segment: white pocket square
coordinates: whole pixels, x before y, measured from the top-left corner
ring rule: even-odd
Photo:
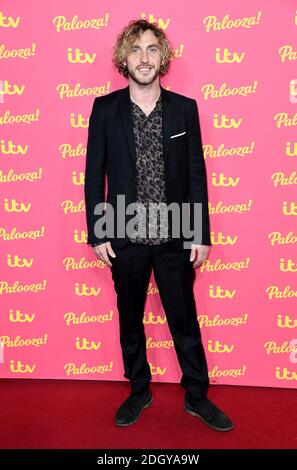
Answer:
[[[185,130],[184,132],[170,136],[171,139],[174,138],[178,137],[185,134],[186,132]]]

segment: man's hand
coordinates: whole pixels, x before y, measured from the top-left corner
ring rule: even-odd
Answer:
[[[193,266],[195,268],[197,268],[207,257],[209,252],[210,246],[208,245],[202,245],[192,244],[191,247],[190,261],[191,261],[195,260]],[[197,258],[196,260],[194,259]]]
[[[98,258],[99,258],[109,266],[113,266],[112,265],[109,259],[108,255],[112,256],[114,259],[116,256],[111,246],[111,243],[109,242],[105,242],[107,243],[103,243],[94,247],[93,248],[94,253],[96,254]]]

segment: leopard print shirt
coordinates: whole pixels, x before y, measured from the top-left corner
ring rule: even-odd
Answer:
[[[148,207],[149,203],[166,203],[165,180],[163,149],[162,118],[162,104],[161,94],[152,112],[147,116],[138,105],[130,99],[133,127],[136,157],[136,175],[137,203],[142,203],[146,211],[142,210],[141,206],[137,206],[139,221],[141,221],[141,226],[146,228],[146,233],[140,233],[134,238],[130,238],[130,242],[144,244],[157,245],[167,242],[171,239],[170,233],[167,221],[167,213],[166,206],[161,207],[161,210],[156,210],[155,216],[148,217]]]

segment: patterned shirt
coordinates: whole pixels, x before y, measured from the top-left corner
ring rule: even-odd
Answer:
[[[137,203],[143,204],[143,207],[137,205],[139,221],[146,231],[145,237],[139,234],[134,238],[130,238],[130,242],[144,244],[157,245],[167,242],[171,239],[167,219],[165,181],[163,146],[162,121],[162,104],[161,94],[152,112],[147,116],[138,105],[130,99],[136,155],[136,175]],[[155,211],[149,216],[149,203],[155,203]],[[157,207],[160,202],[161,206]]]

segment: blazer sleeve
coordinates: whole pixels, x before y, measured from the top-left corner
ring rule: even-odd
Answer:
[[[94,232],[95,222],[100,216],[94,214],[95,206],[99,203],[104,203],[104,187],[106,164],[106,138],[104,130],[104,123],[102,109],[102,102],[98,96],[94,101],[89,121],[85,171],[84,190],[86,211],[87,233],[87,243],[93,245],[108,241],[105,236],[98,238]]]
[[[198,106],[196,100],[193,99],[190,117],[189,130],[189,191],[190,215],[191,227],[194,228],[194,218],[193,203],[202,203],[202,238],[201,245],[211,245],[208,199],[207,182],[206,169],[202,146],[201,133],[198,111]]]

